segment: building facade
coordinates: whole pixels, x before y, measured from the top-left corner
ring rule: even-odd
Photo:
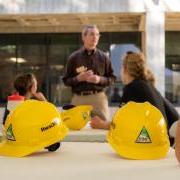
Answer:
[[[4,1],[0,0],[0,103],[2,104],[6,101],[7,95],[13,92],[12,84],[14,77],[18,74],[24,72],[33,72],[37,77],[39,84],[39,89],[44,92],[50,101],[60,106],[64,103],[69,102],[71,95],[70,90],[62,84],[62,78],[65,65],[70,54],[82,45],[81,38],[81,31],[83,26],[87,24],[96,24],[100,30],[101,34],[99,45],[100,48],[109,54],[116,74],[118,77],[121,63],[121,58],[125,52],[129,50],[138,51],[140,50],[144,52],[149,66],[156,78],[156,85],[160,92],[176,105],[180,105],[180,24],[180,0],[90,0],[29,0],[8,0]],[[122,91],[122,85],[119,76],[115,85],[107,90],[109,98],[110,105],[117,105],[118,101],[111,100],[113,93],[117,90],[120,96]]]

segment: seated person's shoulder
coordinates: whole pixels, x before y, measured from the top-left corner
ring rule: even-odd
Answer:
[[[152,88],[152,84],[151,86],[150,82],[147,81],[142,79],[135,79],[131,85],[139,89],[139,88],[143,90],[144,88],[144,90],[147,89],[151,89]]]
[[[147,84],[149,83],[145,81],[140,79],[137,79],[135,80],[129,84],[125,86],[124,91],[124,93],[128,94],[129,96],[136,97],[135,100],[140,99],[142,100],[143,99],[146,97],[150,97],[148,96],[152,95],[152,94],[153,89],[152,91],[151,86],[150,84]]]

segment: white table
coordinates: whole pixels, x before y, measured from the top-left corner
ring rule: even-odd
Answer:
[[[106,136],[108,132],[107,130],[97,129],[92,129],[88,123],[87,126],[80,130],[76,131],[70,130],[67,136],[65,137],[64,141],[67,142],[106,142]]]
[[[44,151],[35,154],[24,158],[14,158],[0,157],[0,180],[22,180],[20,179],[28,180],[143,180],[157,180],[155,179],[164,180],[180,180],[180,166],[175,158],[174,151],[171,149],[167,157],[167,158],[159,160],[130,160],[124,159],[115,154],[114,152],[107,143],[96,143],[64,142],[59,150],[53,153],[51,153]]]

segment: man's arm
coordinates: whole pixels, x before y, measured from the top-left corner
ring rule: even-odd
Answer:
[[[100,84],[103,86],[109,86],[115,82],[116,78],[114,74],[111,62],[109,58],[107,58],[109,57],[105,55],[105,69],[106,67],[105,71],[105,75],[100,77]]]
[[[90,126],[94,129],[104,129],[109,130],[110,128],[110,126],[111,122],[109,121],[105,121],[100,118],[101,117],[96,116],[92,118],[90,124]]]
[[[109,86],[114,83],[116,78],[114,74],[113,73],[113,69],[110,61],[108,57],[106,55],[105,57],[105,72],[104,76],[100,76],[95,74],[92,74],[92,75],[88,77],[87,82],[97,84],[99,84],[105,87],[105,86]]]
[[[66,86],[72,86],[70,87],[75,86],[78,84],[78,80],[75,74],[74,73],[74,66],[73,59],[71,58],[69,58],[67,63],[66,65],[65,74],[63,78],[63,81]]]

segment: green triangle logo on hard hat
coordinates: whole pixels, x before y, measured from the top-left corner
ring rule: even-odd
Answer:
[[[15,141],[16,141],[15,137],[13,133],[12,124],[10,124],[6,132],[6,136],[8,140]]]
[[[152,143],[151,139],[147,130],[144,126],[141,131],[136,140],[136,143]]]
[[[87,120],[88,114],[87,112],[82,112],[82,116],[84,120]]]

